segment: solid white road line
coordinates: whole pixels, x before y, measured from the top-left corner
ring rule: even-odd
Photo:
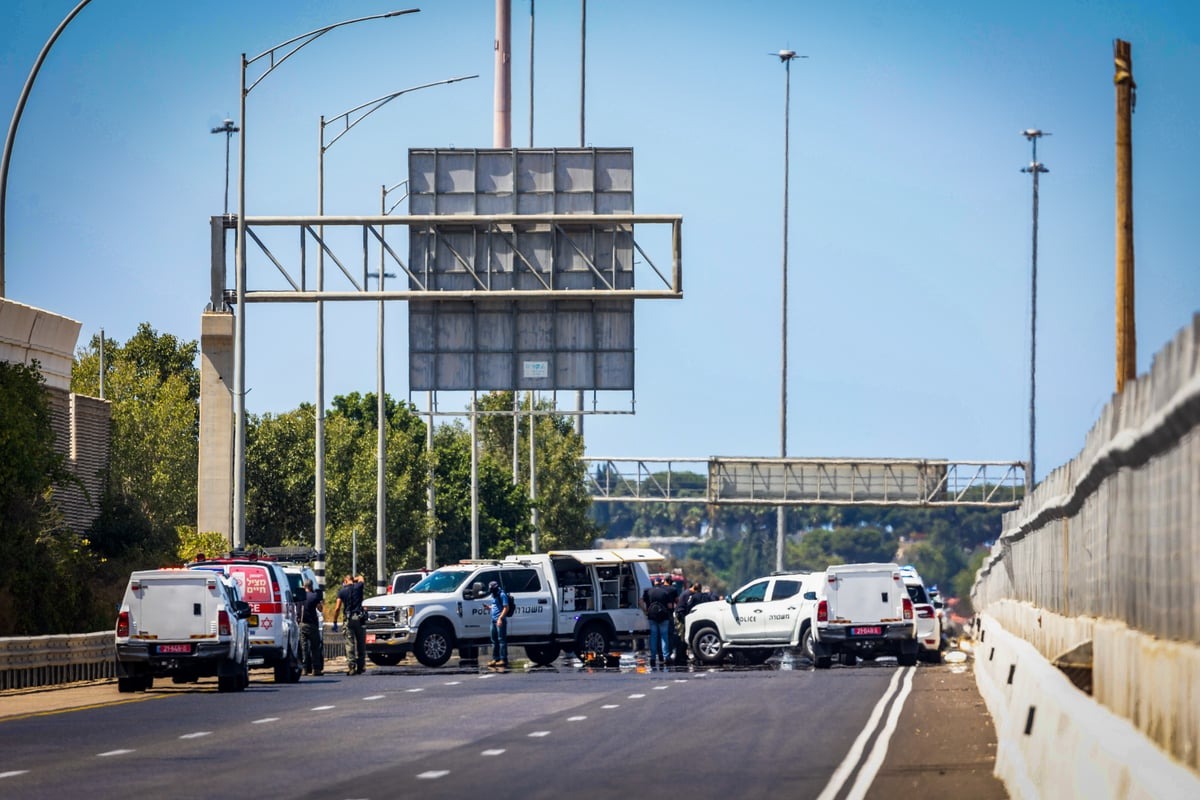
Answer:
[[[877,739],[867,760],[858,774],[847,800],[863,800],[886,756],[890,739],[894,732],[902,709],[907,697],[911,692],[915,672],[915,668],[908,668],[904,677],[903,685],[890,711],[884,728]]]
[[[817,800],[834,800],[841,790],[850,774],[858,763],[867,742],[873,734],[885,708],[890,700],[905,669],[910,670],[914,668],[903,668],[894,673],[888,687],[875,706],[867,722],[844,759],[835,771]]]

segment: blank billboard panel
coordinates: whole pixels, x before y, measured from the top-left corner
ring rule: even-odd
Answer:
[[[633,151],[628,148],[573,148],[569,149],[409,150],[410,214],[447,216],[446,224],[412,228],[409,239],[410,289],[428,292],[475,292],[479,300],[411,301],[409,319],[411,390],[633,390],[633,300],[561,300],[573,290],[593,292],[634,289],[634,234],[632,226],[588,221],[593,214],[633,214]],[[580,220],[555,223],[454,224],[454,215],[512,215],[517,214],[576,214]],[[504,292],[514,290],[540,293],[540,297],[503,300]]]

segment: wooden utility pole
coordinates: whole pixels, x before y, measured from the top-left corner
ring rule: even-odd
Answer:
[[[1116,346],[1116,392],[1122,392],[1126,382],[1136,378],[1136,335],[1134,311],[1134,244],[1133,231],[1131,117],[1136,101],[1136,84],[1133,78],[1130,42],[1114,40],[1114,83],[1116,90]]]

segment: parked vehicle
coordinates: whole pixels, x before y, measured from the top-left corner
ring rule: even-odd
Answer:
[[[424,666],[436,667],[447,663],[456,647],[465,659],[490,642],[489,582],[496,581],[515,599],[516,610],[508,626],[508,643],[523,646],[530,660],[539,665],[551,664],[563,651],[604,653],[648,634],[649,625],[639,603],[643,591],[651,585],[646,563],[664,558],[656,551],[640,549],[603,549],[511,556],[503,560],[467,561],[435,570],[405,593],[367,598],[366,652],[375,664],[395,665],[411,651]]]
[[[903,582],[900,567],[893,563],[867,563],[829,566],[812,610],[812,618],[804,648],[819,669],[829,668],[835,656],[846,666],[853,666],[859,657],[874,658],[883,655],[895,656],[901,665],[910,666],[916,663],[918,651],[917,628],[913,603]]]
[[[922,579],[913,567],[905,566],[901,568],[902,579],[913,605],[917,626],[917,636],[920,647],[918,655],[920,660],[931,663],[940,663],[944,641],[941,615],[933,600],[929,595]]]
[[[824,578],[824,573],[788,572],[757,579],[740,588],[723,601],[703,603],[693,607],[685,621],[685,636],[696,659],[705,664],[718,664],[731,654],[735,654],[749,664],[762,664],[779,648],[798,647],[803,643],[811,622],[811,611]]]
[[[402,570],[393,573],[389,582],[388,594],[400,594],[408,591],[425,577],[430,574],[431,570],[425,569],[416,569],[414,570]]]
[[[241,597],[250,605],[251,612],[248,618],[251,666],[261,665],[274,669],[274,681],[292,683],[300,681],[302,673],[299,636],[299,617],[303,599],[293,594],[290,581],[283,567],[277,562],[268,558],[249,556],[206,560],[188,565],[193,570],[221,573],[237,583]]]
[[[126,693],[151,689],[155,677],[171,677],[175,683],[195,682],[201,677],[217,676],[219,692],[242,691],[249,684],[249,604],[241,600],[237,585],[223,575],[176,568],[136,571],[131,574],[118,615],[115,634],[116,670],[119,692]]]

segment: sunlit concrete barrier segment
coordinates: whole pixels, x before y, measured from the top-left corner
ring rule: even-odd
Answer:
[[[996,724],[998,744],[995,772],[1015,799],[1060,798],[1174,800],[1200,798],[1200,775],[1174,760],[1126,720],[1104,708],[1080,690],[1027,641],[1007,631],[990,616],[980,615],[975,648],[975,673],[980,692]]]

